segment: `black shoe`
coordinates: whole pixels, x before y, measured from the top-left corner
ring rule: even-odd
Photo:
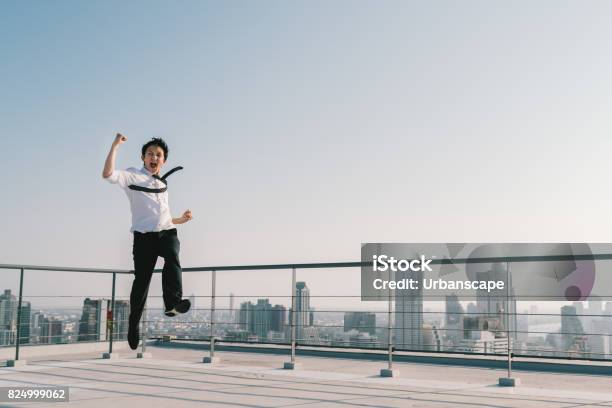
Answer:
[[[191,305],[190,301],[187,299],[183,299],[172,308],[169,309],[165,311],[165,315],[169,317],[173,317],[177,315],[177,314],[181,314],[185,313],[190,310]]]
[[[138,348],[139,340],[139,326],[138,322],[137,322],[133,324],[131,320],[129,323],[128,336],[128,341],[129,345],[132,350],[136,350]]]

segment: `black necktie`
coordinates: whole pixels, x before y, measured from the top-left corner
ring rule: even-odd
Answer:
[[[167,191],[167,182],[166,178],[175,172],[183,169],[182,165],[172,169],[166,173],[160,178],[157,174],[153,174],[152,177],[160,181],[166,185],[162,188],[158,189],[154,189],[146,187],[134,185],[129,185],[128,188],[132,190],[150,193],[162,193]]]

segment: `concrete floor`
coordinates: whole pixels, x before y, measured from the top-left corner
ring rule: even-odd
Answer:
[[[562,407],[566,408],[587,406],[612,407],[612,377],[568,374],[517,372],[524,385],[514,388],[501,388],[496,385],[498,378],[507,374],[502,370],[407,363],[397,363],[393,366],[401,371],[399,378],[379,378],[378,373],[386,364],[372,361],[297,356],[301,367],[294,371],[281,369],[286,356],[237,352],[218,352],[221,362],[212,366],[199,362],[206,353],[197,350],[148,347],[153,359],[136,359],[134,353],[123,350],[119,359],[105,360],[84,356],[56,356],[29,361],[26,367],[0,369],[0,387],[13,386],[61,385],[70,387],[70,403],[23,403],[1,406],[22,406],[26,405],[58,407],[65,405],[89,407],[178,407],[195,406],[218,407],[352,407]]]

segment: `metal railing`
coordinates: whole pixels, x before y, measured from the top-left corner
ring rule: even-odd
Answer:
[[[210,360],[214,358],[216,343],[270,344],[289,348],[290,363],[296,363],[296,348],[303,346],[380,350],[388,353],[388,369],[393,369],[393,355],[398,351],[436,353],[440,352],[465,354],[506,356],[509,378],[513,356],[571,359],[610,359],[609,348],[612,344],[612,330],[598,333],[587,332],[583,330],[563,331],[539,331],[519,329],[516,325],[511,331],[511,319],[516,321],[519,316],[558,317],[562,315],[550,313],[525,313],[511,312],[507,305],[503,313],[490,313],[491,317],[505,318],[504,325],[486,330],[495,337],[464,345],[456,344],[452,345],[445,341],[451,337],[465,340],[465,333],[478,330],[444,323],[428,327],[428,339],[407,342],[394,340],[400,330],[419,330],[422,337],[423,327],[406,329],[394,327],[394,320],[402,320],[402,314],[420,314],[421,327],[428,315],[446,318],[454,315],[458,316],[457,322],[464,322],[466,317],[488,315],[482,312],[445,312],[393,310],[394,299],[390,292],[387,302],[387,310],[362,311],[387,318],[384,325],[358,324],[356,338],[330,340],[304,336],[305,331],[339,331],[347,328],[336,320],[333,324],[313,321],[306,324],[298,314],[296,300],[296,270],[354,268],[363,266],[363,262],[339,262],[335,263],[311,263],[198,267],[182,268],[184,273],[211,272],[211,296],[197,296],[210,299],[210,308],[197,309],[170,323],[165,318],[147,318],[146,309],[142,319],[143,354],[145,350],[147,336],[158,339],[173,333],[177,340],[209,341]],[[217,294],[217,272],[230,271],[257,271],[284,270],[291,271],[291,294],[286,296],[245,295],[233,297],[246,299],[279,297],[290,299],[290,309],[283,312],[282,332],[287,334],[269,339],[260,337],[270,323],[248,322],[236,318],[240,313],[240,308],[217,308],[217,299],[230,297]],[[20,359],[20,346],[28,343],[30,338],[22,335],[24,297],[24,274],[28,271],[47,271],[104,274],[112,274],[108,331],[106,338],[109,353],[113,353],[113,344],[118,336],[124,340],[126,320],[117,320],[115,314],[117,301],[116,286],[117,275],[132,275],[132,270],[16,265],[0,265],[0,269],[8,270],[12,269],[20,272],[16,322],[15,361]],[[573,260],[591,260],[606,261],[612,259],[612,254],[596,254],[592,255],[482,258],[435,260],[431,263],[488,263],[539,262]],[[556,347],[518,347],[517,341],[520,335],[547,335],[567,344]],[[150,329],[151,324],[174,327],[178,324],[202,325],[201,330],[195,333],[177,333],[176,329]],[[588,351],[588,339],[594,336],[602,337],[604,344],[608,344],[608,352],[598,350]],[[612,313],[606,314],[602,310],[601,314],[575,314],[576,319],[585,318],[609,319],[612,328]],[[326,314],[358,313],[354,310],[326,310],[314,309],[314,316],[320,317]],[[362,298],[356,295],[336,295],[320,296],[311,293],[310,299],[327,298]],[[265,313],[279,311],[265,308],[257,311]],[[226,318],[230,315],[230,320],[217,319],[218,314]],[[204,313],[203,321],[193,316]],[[506,296],[506,306],[510,301],[509,292]],[[372,335],[359,337],[359,333],[368,333]],[[202,335],[202,330],[208,330],[208,335]],[[50,342],[55,335],[47,335]],[[157,309],[148,308],[149,312]],[[576,344],[568,345],[573,340]]]

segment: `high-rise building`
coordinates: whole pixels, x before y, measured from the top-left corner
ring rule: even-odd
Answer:
[[[18,303],[16,297],[12,295],[10,289],[6,289],[2,295],[0,295],[0,345],[9,345],[15,343],[17,335],[16,329],[17,315],[17,307]]]
[[[56,319],[52,317],[43,316],[40,317],[40,337],[39,342],[42,344],[58,344],[63,343],[63,321]]]
[[[295,312],[291,315],[295,314],[296,335],[296,339],[300,340],[304,338],[303,333],[304,328],[312,325],[310,310],[310,297],[309,290],[305,282],[297,282],[295,290]]]
[[[267,299],[258,299],[253,309],[253,325],[251,333],[257,335],[259,340],[263,340],[267,338],[267,333],[271,330],[271,326],[272,306]]]
[[[463,336],[462,324],[462,320],[464,316],[464,311],[462,306],[458,299],[457,295],[453,294],[454,295],[447,295],[445,303],[445,322],[444,331],[445,337],[449,346],[453,347],[459,344]]]
[[[233,293],[230,293],[229,300],[229,317],[228,321],[233,322],[235,322],[236,316],[236,314],[234,310],[235,302],[235,297]]]
[[[31,343],[36,344],[40,342],[40,320],[42,316],[42,312],[35,312],[31,314],[30,329],[30,335]]]
[[[255,334],[262,340],[266,339],[268,332],[272,330],[273,310],[272,306],[267,299],[258,299],[257,303],[255,307]]]
[[[127,335],[129,324],[130,305],[129,301],[125,300],[115,300],[115,309],[113,313],[114,321],[113,334],[113,338],[118,340],[127,339]]]
[[[248,332],[252,332],[253,326],[253,304],[249,301],[240,304],[240,309],[238,315],[238,329],[244,331]]]
[[[20,344],[26,344],[30,343],[30,328],[31,310],[31,306],[30,302],[22,302],[20,314],[19,339]]]
[[[17,306],[17,300],[15,296],[11,294],[11,290],[7,288],[1,296],[0,294],[0,328],[9,329],[13,328],[16,322]]]
[[[0,331],[4,332],[3,339],[0,339],[0,345],[5,344],[12,344],[18,337],[20,344],[27,344],[30,340],[30,324],[31,306],[30,302],[23,301],[21,305],[21,310],[18,310],[19,303],[17,298],[12,294],[10,289],[6,289],[0,297]],[[17,335],[17,321],[19,315],[20,316],[19,333]],[[3,343],[7,341],[12,343]]]
[[[508,272],[505,263],[492,263],[490,271],[480,272],[476,273],[476,279],[482,281],[501,281],[505,282],[504,289],[494,289],[490,291],[479,288],[476,292],[478,312],[483,314],[486,319],[498,317],[504,330],[509,331],[511,338],[517,339],[517,325],[516,300],[512,287],[512,281],[508,282]]]
[[[394,344],[398,349],[413,350],[421,350],[423,345],[423,288],[420,284],[418,289],[411,289],[395,290],[395,311]],[[407,272],[396,272],[395,280],[408,279],[412,278],[422,283],[423,277],[423,272],[405,271]]]
[[[561,330],[563,342],[562,346],[564,351],[569,350],[575,345],[576,339],[584,335],[583,327],[577,315],[575,306],[566,305],[566,306],[561,307]]]
[[[271,326],[271,331],[281,333],[285,331],[287,324],[287,310],[285,306],[278,304],[272,307]]]
[[[38,328],[40,333],[39,338],[39,343],[42,344],[50,344],[50,334],[49,321],[48,317],[43,314],[41,314],[38,320],[39,324]]]
[[[93,341],[106,340],[107,335],[106,318],[110,301],[101,299],[96,300],[88,298],[84,300],[82,315],[79,324],[78,341]]]
[[[268,333],[271,331],[279,332],[284,331],[286,324],[286,308],[281,305],[272,306],[267,299],[258,299],[256,304],[249,302],[243,302],[240,307],[238,322],[239,330],[243,330],[255,336],[260,340],[264,340],[268,338]]]
[[[50,332],[51,344],[58,344],[63,343],[63,330],[64,322],[61,320],[55,318],[51,318],[49,322]]]
[[[344,317],[344,332],[348,332],[352,330],[356,330],[357,332],[370,334],[372,336],[376,336],[376,317],[375,313],[367,312],[345,312]]]

